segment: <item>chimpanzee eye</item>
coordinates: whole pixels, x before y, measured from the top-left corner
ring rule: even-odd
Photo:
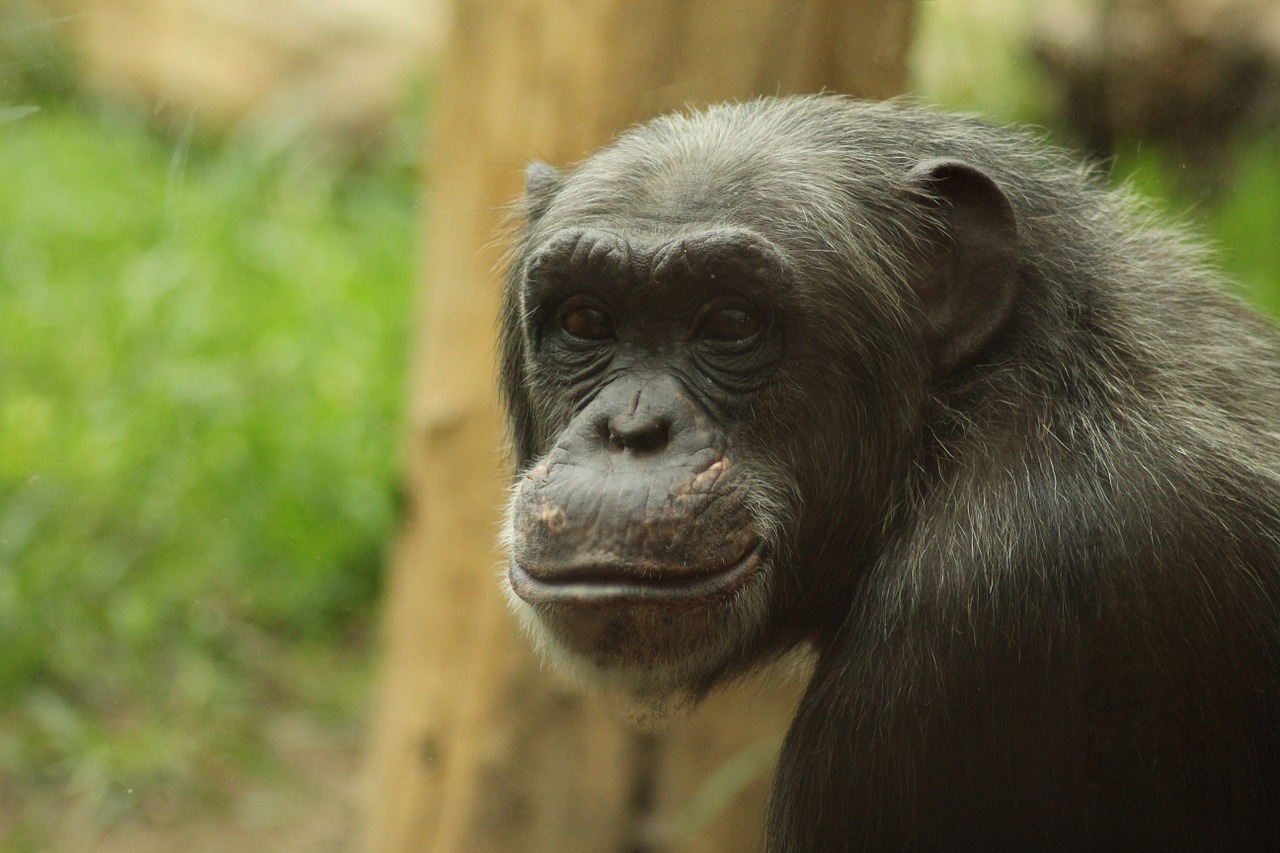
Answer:
[[[560,315],[560,326],[565,332],[574,337],[586,340],[597,341],[613,340],[616,336],[613,322],[607,313],[597,308],[581,304],[571,307]]]
[[[747,340],[757,334],[763,328],[759,314],[744,305],[734,303],[715,307],[704,314],[697,328],[697,335],[700,339],[725,342],[735,342]]]

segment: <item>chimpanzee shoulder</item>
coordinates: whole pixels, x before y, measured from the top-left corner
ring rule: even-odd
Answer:
[[[722,682],[803,644],[817,650],[817,667],[779,760],[769,823],[770,850],[791,853],[864,849],[1266,849],[1280,843],[1280,333],[1228,291],[1201,243],[1033,134],[916,106],[816,96],[737,103],[658,119],[633,129],[572,170],[530,167],[527,214],[504,289],[501,374],[520,471],[508,511],[508,599],[540,647],[557,664],[648,703],[695,700]]]

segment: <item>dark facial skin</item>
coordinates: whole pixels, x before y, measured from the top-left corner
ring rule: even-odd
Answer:
[[[740,414],[777,378],[785,343],[780,318],[786,286],[784,263],[777,249],[749,231],[725,228],[632,241],[608,232],[571,228],[559,231],[530,254],[523,300],[537,359],[530,368],[531,406],[557,412],[563,425],[551,448],[523,478],[512,506],[513,558],[509,575],[512,592],[537,610],[545,625],[568,650],[602,670],[631,673],[632,689],[670,691],[675,679],[694,689],[743,645],[753,642],[769,598],[772,526],[758,514],[759,498],[741,452],[750,437]]]
[[[726,680],[802,644],[818,652],[815,673],[780,757],[768,827],[772,853],[901,849],[1269,849],[1280,840],[1280,461],[1280,335],[1227,295],[1190,240],[1148,224],[1129,201],[1025,135],[919,109],[817,97],[728,106],[638,127],[566,176],[539,164],[528,171],[527,218],[507,281],[502,331],[502,378],[520,473],[508,509],[508,599],[551,661],[648,703],[695,700]]]

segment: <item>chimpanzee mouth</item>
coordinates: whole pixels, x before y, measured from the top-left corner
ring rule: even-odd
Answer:
[[[508,577],[513,592],[527,603],[534,604],[616,607],[651,603],[696,605],[725,597],[742,588],[765,563],[764,542],[753,538],[738,558],[710,568],[692,568],[682,565],[677,568],[643,567],[594,563],[581,565],[559,566],[551,570],[531,572],[515,558],[509,562]]]

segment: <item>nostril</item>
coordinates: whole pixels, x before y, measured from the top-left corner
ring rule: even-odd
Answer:
[[[669,441],[671,423],[666,417],[633,414],[609,418],[604,425],[604,438],[609,448],[616,452],[630,451],[634,453],[652,453],[664,449]]]

